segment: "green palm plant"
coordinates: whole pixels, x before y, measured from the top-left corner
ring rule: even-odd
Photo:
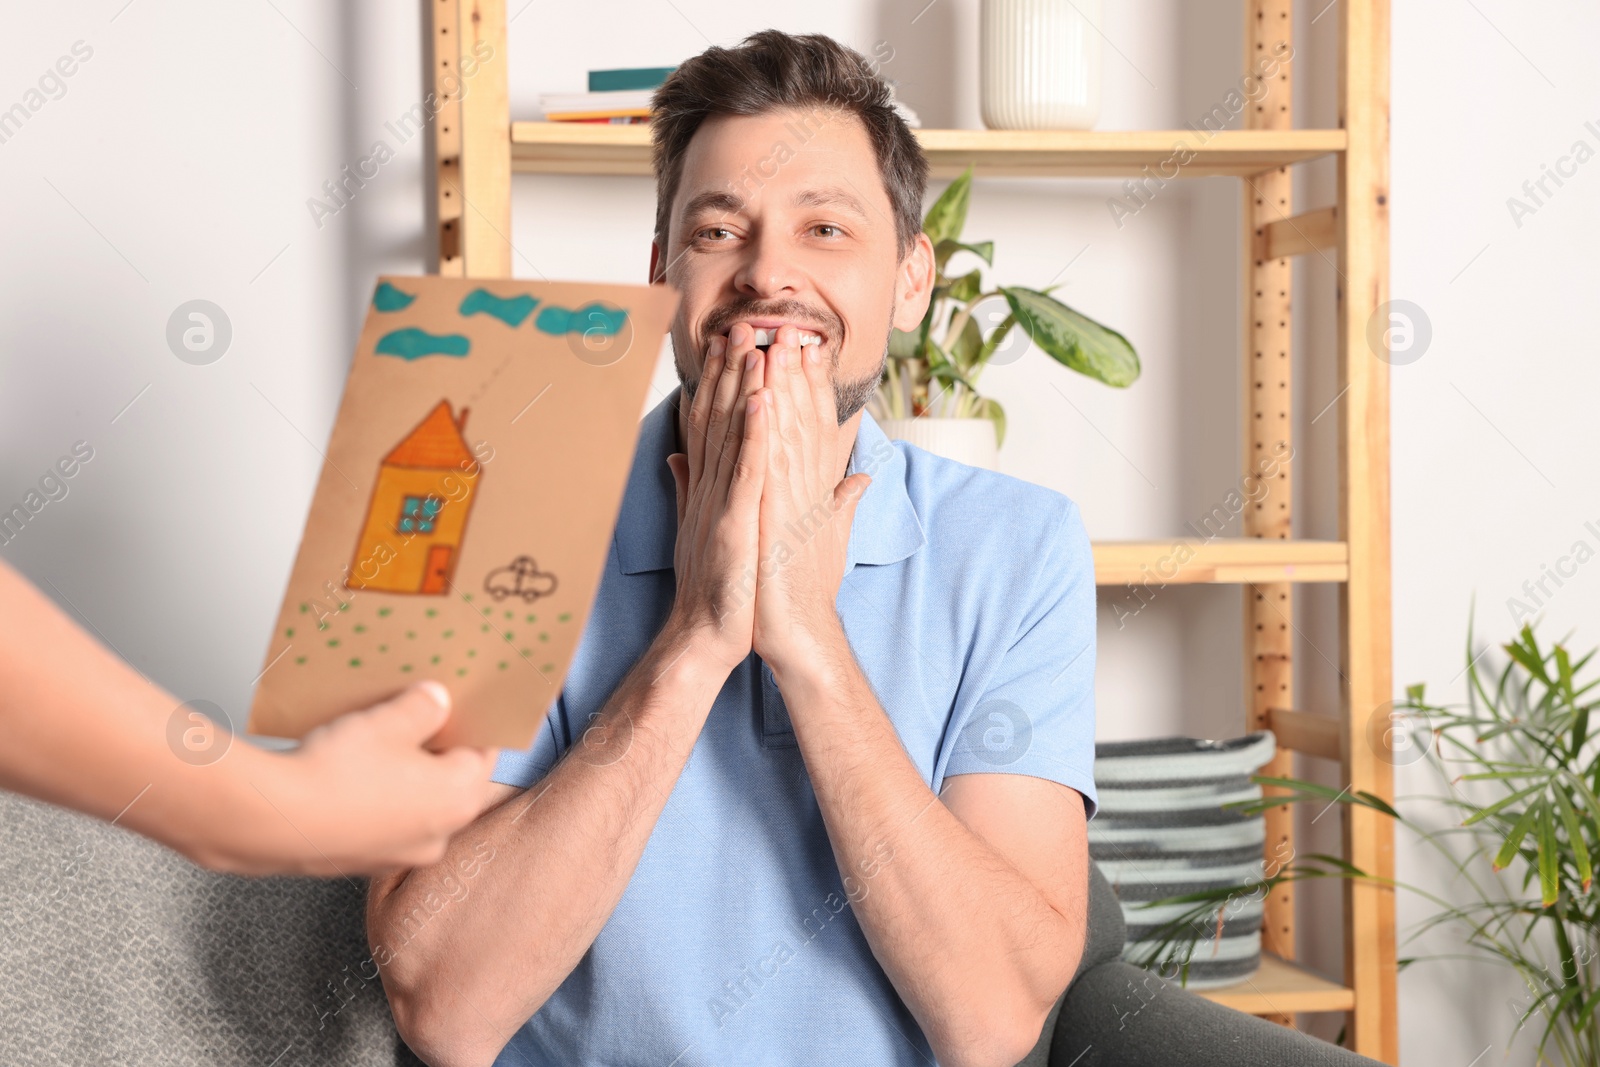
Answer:
[[[1282,793],[1230,806],[1248,815],[1288,803],[1345,804],[1370,808],[1393,820],[1444,859],[1452,872],[1452,900],[1409,883],[1377,878],[1332,855],[1302,855],[1253,886],[1172,897],[1149,906],[1187,903],[1192,907],[1165,927],[1142,963],[1182,974],[1196,942],[1231,902],[1295,880],[1332,877],[1369,879],[1416,893],[1434,908],[1406,937],[1407,944],[1440,927],[1453,928],[1463,937],[1465,952],[1419,956],[1399,962],[1467,958],[1512,968],[1525,985],[1507,1044],[1537,1016],[1543,1018],[1537,1049],[1540,1060],[1575,1067],[1600,1067],[1600,902],[1592,891],[1596,843],[1600,838],[1600,679],[1584,677],[1596,651],[1574,658],[1562,641],[1545,648],[1526,623],[1515,639],[1501,646],[1507,659],[1495,678],[1485,673],[1468,634],[1467,701],[1463,706],[1429,703],[1422,685],[1411,686],[1395,705],[1396,721],[1410,726],[1409,736],[1428,739],[1425,756],[1439,774],[1439,793],[1400,799],[1393,806],[1372,794],[1348,792],[1297,779],[1257,776],[1255,780]]]
[[[1083,315],[1049,295],[1057,284],[1038,290],[1017,286],[983,287],[981,266],[954,277],[948,273],[950,261],[959,253],[971,254],[992,268],[994,242],[966,243],[960,238],[966,222],[973,173],[971,166],[939,196],[924,218],[923,229],[935,248],[936,280],[930,305],[916,332],[892,330],[885,375],[874,401],[875,418],[909,418],[923,416],[990,418],[995,424],[997,443],[1004,442],[1006,416],[998,402],[977,392],[977,379],[1015,326],[1021,326],[1036,345],[1066,367],[1111,386],[1126,387],[1139,377],[1140,362],[1131,344],[1120,334]],[[986,338],[973,313],[980,303],[999,296],[1009,304],[1009,314]]]

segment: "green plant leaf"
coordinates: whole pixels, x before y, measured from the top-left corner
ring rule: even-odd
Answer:
[[[1546,908],[1554,905],[1559,895],[1559,847],[1556,839],[1553,821],[1548,803],[1539,806],[1538,833],[1538,869],[1542,902]]]
[[[888,353],[889,358],[901,360],[917,358],[918,353],[919,337],[918,333],[902,331],[893,327],[889,340]]]
[[[1512,828],[1492,862],[1493,869],[1497,871],[1508,867],[1517,854],[1522,842],[1533,825],[1538,813],[1538,805],[1528,807]]]
[[[971,165],[952,182],[929,209],[923,221],[923,230],[937,250],[939,243],[948,240],[958,240],[965,223],[969,202],[973,169]]]
[[[1477,809],[1463,822],[1463,826],[1470,826],[1480,822],[1498,813],[1512,804],[1546,788],[1548,782],[1542,782],[1509,795],[1485,807]]]
[[[935,249],[937,269],[942,272],[951,256],[958,251],[966,251],[978,256],[989,266],[993,266],[993,241],[986,241],[975,244],[968,244],[952,238],[948,238],[937,242]]]
[[[995,400],[986,397],[980,399],[979,410],[979,416],[988,418],[994,422],[995,428],[997,447],[1003,446],[1007,426],[1005,413],[1003,407]]]
[[[960,335],[950,347],[951,360],[965,371],[971,371],[983,346],[982,330],[974,318],[968,317],[964,324]]]
[[[1592,885],[1592,872],[1590,856],[1579,819],[1564,789],[1558,786],[1554,791],[1559,812],[1569,838],[1569,845],[1572,849],[1575,867],[1582,886],[1582,891],[1587,893]]]
[[[967,304],[973,300],[982,292],[981,269],[974,270],[951,281],[948,293],[949,298],[962,304]]]
[[[1045,293],[1022,287],[1001,286],[1000,291],[1010,305],[1012,313],[1034,342],[1050,356],[1069,368],[1108,385],[1126,387],[1139,377],[1140,365],[1136,353],[1125,337],[1070,308]]]

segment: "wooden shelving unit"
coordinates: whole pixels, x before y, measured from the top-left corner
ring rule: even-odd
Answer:
[[[1347,142],[1343,130],[1003,131],[999,130],[916,130],[935,178],[955,178],[971,162],[984,177],[1139,177],[1144,169],[1171,176],[1249,176],[1270,168],[1306,162],[1342,152]],[[651,175],[648,127],[587,125],[519,120],[511,125],[512,170],[523,173]]]
[[[1045,131],[917,130],[937,178],[952,178],[970,164],[978,177],[1237,177],[1241,194],[1243,467],[1253,475],[1257,456],[1282,455],[1295,439],[1290,361],[1293,264],[1304,255],[1332,256],[1336,269],[1336,351],[1339,393],[1339,540],[1294,539],[1290,464],[1277,465],[1265,493],[1244,512],[1244,537],[1185,542],[1195,551],[1177,565],[1174,549],[1186,539],[1095,543],[1095,572],[1101,585],[1237,584],[1244,599],[1243,667],[1247,681],[1246,729],[1273,729],[1281,754],[1263,773],[1292,774],[1294,752],[1336,764],[1347,787],[1393,798],[1385,731],[1368,729],[1392,697],[1390,596],[1388,363],[1369,346],[1367,325],[1388,299],[1388,0],[1343,0],[1327,12],[1338,24],[1338,129],[1295,129],[1292,112],[1293,66],[1281,65],[1239,130]],[[505,0],[431,0],[431,81],[443,104],[434,123],[439,274],[510,277],[510,192],[512,174],[649,175],[649,128],[511,121],[508,111]],[[1264,966],[1246,982],[1202,994],[1221,1004],[1292,1025],[1296,1013],[1344,1012],[1354,1049],[1392,1064],[1397,1057],[1396,954],[1393,893],[1368,882],[1343,886],[1345,955],[1342,980],[1332,982],[1295,964],[1294,892],[1286,886],[1267,898],[1263,930]],[[1337,716],[1295,709],[1293,609],[1296,586],[1311,581],[1340,585],[1341,687]],[[1371,810],[1342,807],[1343,854],[1352,864],[1381,877],[1393,878],[1393,828]],[[1292,34],[1294,0],[1243,0],[1246,65],[1275,52]],[[1336,161],[1337,202],[1295,213],[1291,167],[1329,157]],[[1267,861],[1294,853],[1294,826],[1290,811],[1268,815]],[[470,92],[461,93],[463,60],[470,64]]]

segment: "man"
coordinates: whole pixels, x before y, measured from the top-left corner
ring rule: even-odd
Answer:
[[[649,276],[683,294],[671,331],[682,387],[645,417],[598,599],[562,693],[529,751],[501,755],[499,802],[454,840],[445,862],[373,880],[368,925],[399,1031],[431,1064],[920,1064],[1012,1066],[1032,1049],[1082,954],[1087,871],[1085,820],[1092,815],[1094,588],[1090,548],[1076,506],[1063,495],[889,442],[863,407],[879,381],[891,328],[916,329],[931,299],[935,252],[919,225],[928,163],[864,58],[826,38],[766,31],[686,61],[657,92],[652,122],[659,203]]]

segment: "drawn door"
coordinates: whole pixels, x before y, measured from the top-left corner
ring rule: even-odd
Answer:
[[[453,550],[451,546],[441,545],[430,546],[420,591],[424,594],[439,594],[444,592],[448,578]]]

